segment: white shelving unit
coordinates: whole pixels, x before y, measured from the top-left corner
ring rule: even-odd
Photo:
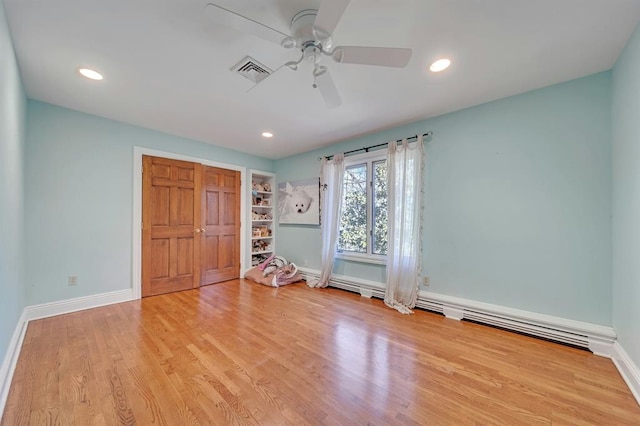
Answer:
[[[250,267],[255,266],[275,252],[275,226],[274,228],[276,194],[275,177],[273,173],[251,170],[250,176],[249,201],[250,209],[249,248],[250,257],[249,262]]]

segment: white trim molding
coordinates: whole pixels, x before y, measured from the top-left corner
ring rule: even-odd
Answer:
[[[375,281],[368,280],[352,277],[335,274],[332,274],[330,282],[330,287],[338,288],[352,292],[359,293],[364,297],[368,298],[373,297],[384,299],[385,289],[383,284]],[[298,267],[298,270],[304,279],[308,280],[319,280],[320,271],[304,267]]]
[[[613,354],[613,344],[616,339],[616,333],[612,327],[605,326],[573,320],[511,308],[445,295],[424,291],[419,291],[417,307],[447,314],[449,310],[456,313],[456,319],[466,319],[548,339],[589,349],[595,354],[611,358]]]
[[[612,360],[638,403],[640,405],[640,369],[633,361],[618,341],[613,344],[614,354]]]
[[[108,305],[118,303],[130,301],[135,299],[132,289],[125,289],[111,292],[65,300],[29,306],[25,308],[27,319],[28,321],[40,319],[79,311]]]
[[[135,299],[140,299],[142,290],[141,284],[142,240],[141,236],[142,232],[141,226],[142,220],[142,156],[146,155],[199,163],[208,166],[216,167],[240,172],[241,188],[241,192],[249,185],[246,167],[168,152],[137,146],[133,146],[133,213],[132,262],[132,283],[133,295]],[[245,258],[245,254],[247,250],[245,234],[247,235],[247,220],[241,220],[240,233],[240,271],[246,271]],[[240,210],[241,218],[247,217],[247,197],[241,195],[240,200]]]
[[[447,306],[443,306],[442,311],[442,312],[446,318],[454,319],[455,320],[460,321],[465,318],[464,317],[464,310],[456,307]]]
[[[611,358],[636,400],[640,405],[640,370],[617,341],[615,330],[611,327],[542,314],[424,291],[419,291],[416,307],[444,314],[448,318],[459,320],[465,319],[551,340],[588,349],[596,355]],[[384,299],[385,288],[383,283],[341,275],[333,274],[329,286],[358,293],[365,297],[375,297]],[[305,279],[319,279],[320,271],[301,267],[299,270]]]
[[[613,344],[616,339],[616,334],[613,328],[609,327],[511,308],[450,296],[424,291],[419,291],[416,307],[444,314],[448,318],[459,320],[465,319],[576,346],[587,348],[595,354],[610,358],[614,356]],[[330,286],[358,293],[367,297],[372,297],[384,298],[384,284],[377,282],[341,275],[334,274],[330,281]],[[318,279],[319,271],[306,268],[298,268],[304,278]]]
[[[615,341],[616,335],[613,328],[488,304],[455,297],[419,291],[417,307],[441,313],[454,319],[467,319],[511,330],[588,348],[597,355],[610,357],[634,396],[640,405],[640,370],[619,343]],[[17,324],[0,369],[0,418],[2,417],[18,359],[29,321],[137,299],[133,288],[118,291],[25,307]],[[333,287],[358,293],[365,297],[384,298],[384,285],[378,282],[334,274],[329,284]],[[319,279],[319,271],[300,267],[299,270],[305,279]]]
[[[0,368],[0,418],[1,420],[5,408],[12,380],[22,346],[27,327],[28,320],[26,316],[26,307],[20,316],[6,352],[4,359]]]
[[[17,324],[0,369],[0,418],[2,417],[13,377],[29,321],[60,315],[107,305],[135,300],[132,288],[123,290],[53,302],[29,306],[25,307]]]
[[[252,201],[253,175],[258,175],[262,177],[268,176],[272,178],[273,185],[271,191],[272,220],[271,249],[272,253],[277,253],[277,232],[276,232],[278,200],[278,192],[276,177],[276,173],[255,169],[248,169],[246,176],[246,186],[243,181],[242,187],[241,202],[241,224],[247,224],[246,227],[241,226],[241,262],[240,277],[244,277],[245,273],[252,268],[252,251],[251,244],[247,244],[246,241],[251,241],[253,224],[252,215],[253,210]],[[247,205],[244,209],[242,205]]]

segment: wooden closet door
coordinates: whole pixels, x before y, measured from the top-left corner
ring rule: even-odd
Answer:
[[[143,156],[142,251],[142,297],[194,288],[199,286],[200,279],[201,179],[201,164],[147,156]]]
[[[202,253],[201,285],[205,285],[240,278],[240,172],[212,167],[203,166],[202,205],[203,230],[201,235]]]

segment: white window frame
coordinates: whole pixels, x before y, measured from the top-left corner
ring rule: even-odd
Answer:
[[[372,248],[373,214],[373,175],[374,177],[373,163],[382,160],[387,161],[387,154],[386,150],[382,149],[366,153],[350,156],[345,158],[345,169],[351,166],[367,163],[367,249],[368,253],[343,252],[336,246],[335,258],[340,259],[363,263],[368,263],[382,265],[386,265],[387,256],[383,255],[370,253]]]

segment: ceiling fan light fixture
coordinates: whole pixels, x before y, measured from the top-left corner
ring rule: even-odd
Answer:
[[[309,63],[318,64],[321,58],[321,52],[318,46],[312,43],[307,43],[303,48],[303,59]]]
[[[448,58],[441,58],[432,63],[429,69],[433,72],[435,73],[440,72],[446,69],[450,66],[451,62]]]
[[[87,68],[79,68],[78,71],[81,75],[89,79],[97,81],[103,80],[103,78],[102,74],[94,70]]]
[[[265,138],[271,138],[275,135],[271,132],[265,131],[260,134]]]
[[[409,48],[367,46],[333,46],[332,35],[352,0],[321,0],[319,9],[305,9],[295,14],[290,23],[290,30],[288,34],[235,12],[213,3],[208,3],[207,9],[216,23],[248,33],[286,48],[296,48],[300,50],[300,58],[296,61],[289,61],[279,67],[276,71],[284,67],[296,71],[301,63],[306,62],[313,65],[313,75],[314,79],[312,87],[319,88],[327,106],[333,108],[341,105],[341,100],[329,71],[321,65],[323,56],[329,56],[338,63],[404,68],[408,65],[413,51]]]

